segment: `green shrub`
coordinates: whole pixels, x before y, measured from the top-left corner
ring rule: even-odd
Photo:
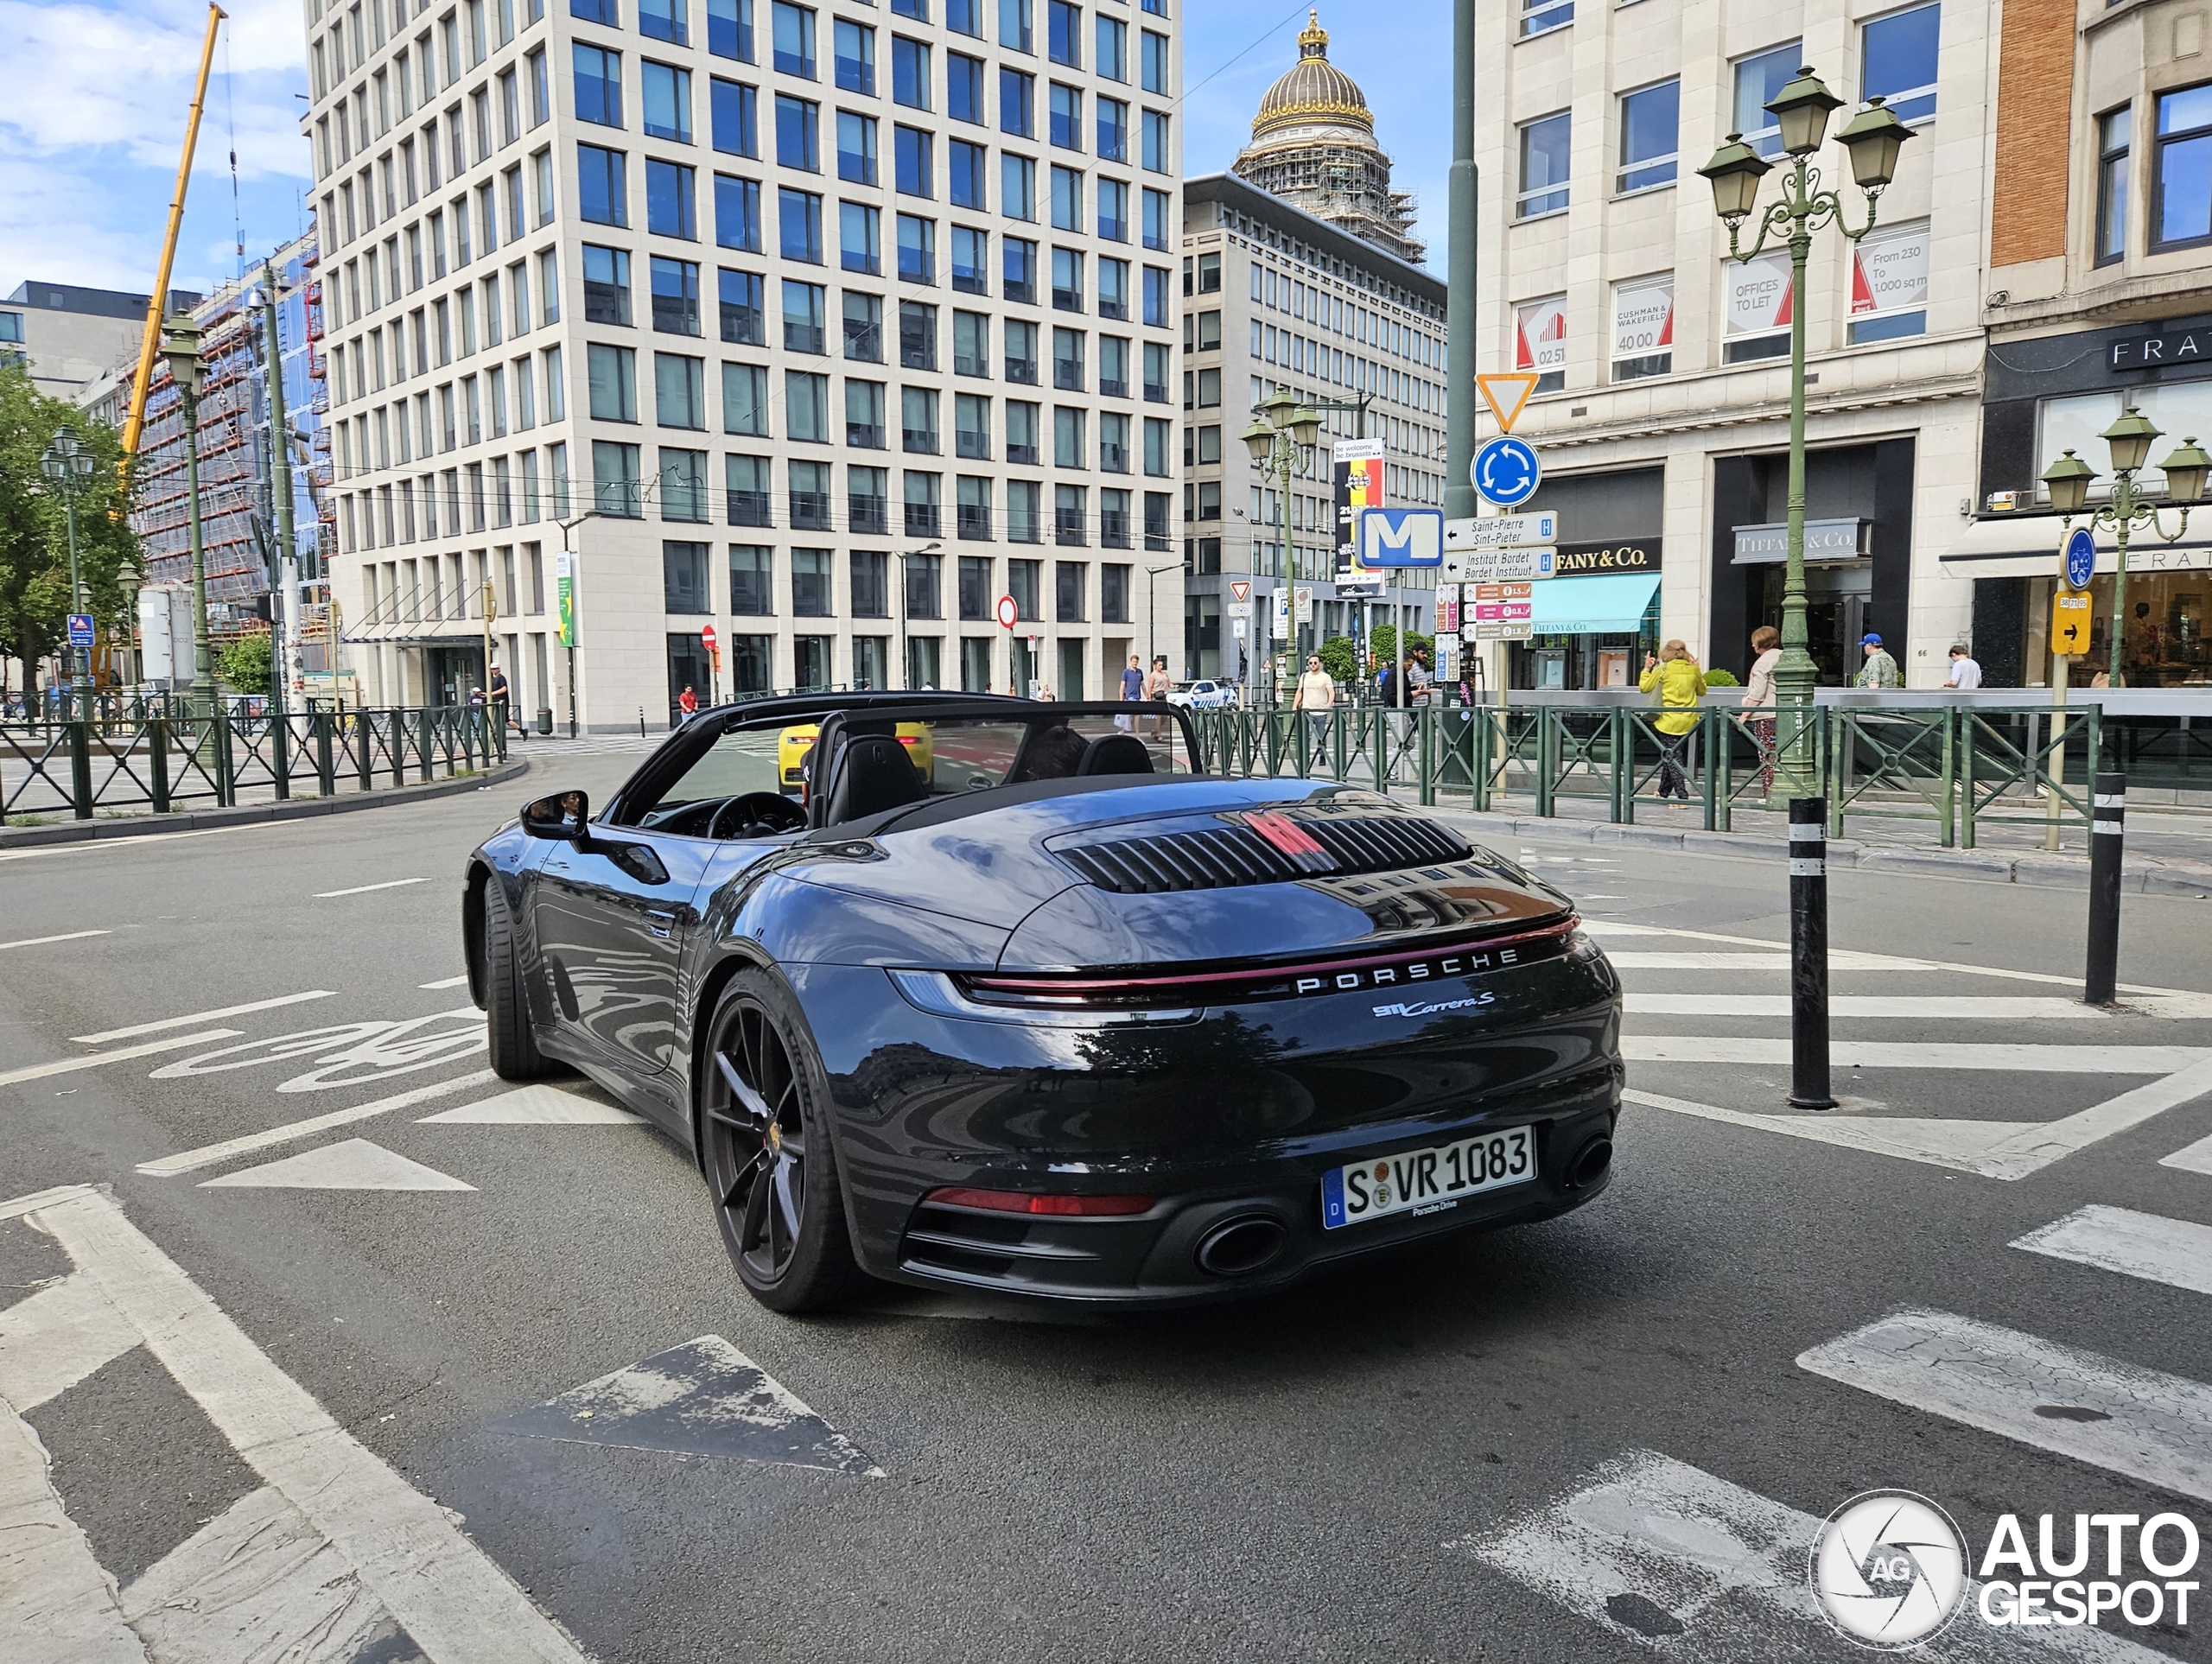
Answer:
[[[1742,685],[1738,678],[1732,673],[1724,669],[1713,669],[1707,671],[1705,677],[1708,688],[1721,687],[1738,687]]]
[[[272,685],[273,646],[269,634],[255,634],[237,638],[224,645],[218,657],[217,668],[223,681],[233,689],[243,694],[267,695]]]

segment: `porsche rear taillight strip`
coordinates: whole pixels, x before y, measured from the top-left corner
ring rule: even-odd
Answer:
[[[1112,1003],[1170,996],[1185,1003],[1205,1000],[1211,991],[1252,990],[1280,984],[1291,992],[1315,992],[1338,986],[1343,977],[1354,978],[1348,987],[1395,980],[1387,972],[1564,942],[1580,924],[1580,918],[1571,915],[1561,920],[1522,932],[1468,938],[1455,943],[1389,953],[1170,975],[1100,978],[969,975],[962,980],[976,996],[1082,1004]],[[1499,969],[1495,960],[1475,969]]]

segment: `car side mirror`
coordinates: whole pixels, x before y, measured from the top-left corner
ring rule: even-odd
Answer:
[[[587,836],[589,811],[588,794],[579,790],[556,794],[529,803],[520,812],[522,829],[530,836],[581,844]]]

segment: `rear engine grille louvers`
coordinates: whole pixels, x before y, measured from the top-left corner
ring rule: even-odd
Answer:
[[[1464,841],[1439,825],[1412,816],[1300,818],[1296,826],[1328,853],[1328,865],[1294,861],[1249,827],[1227,823],[1197,830],[1162,834],[1058,849],[1055,853],[1095,887],[1121,893],[1151,893],[1240,886],[1290,881],[1302,877],[1372,873],[1465,858],[1472,853]]]

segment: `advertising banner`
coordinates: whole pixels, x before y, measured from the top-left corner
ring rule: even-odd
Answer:
[[[577,644],[575,589],[574,556],[570,551],[561,551],[556,555],[556,583],[559,645],[564,648],[574,648]]]
[[[1792,321],[1791,264],[1787,252],[1768,252],[1746,262],[1731,260],[1725,263],[1726,285],[1725,335],[1731,340],[1770,333],[1789,327]]]
[[[1854,245],[1851,310],[1853,317],[1924,308],[1927,303],[1929,267],[1929,226],[1925,220],[1892,228],[1878,227]]]
[[[1566,353],[1565,295],[1557,295],[1519,304],[1516,308],[1515,369],[1543,373],[1564,369]]]
[[[1670,350],[1674,290],[1673,275],[1669,273],[1615,284],[1611,357],[1616,360],[1642,358]]]
[[[1387,446],[1381,439],[1336,440],[1332,448],[1337,554],[1335,566],[1340,581],[1366,580],[1370,575],[1357,561],[1358,517],[1365,509],[1385,507]]]

